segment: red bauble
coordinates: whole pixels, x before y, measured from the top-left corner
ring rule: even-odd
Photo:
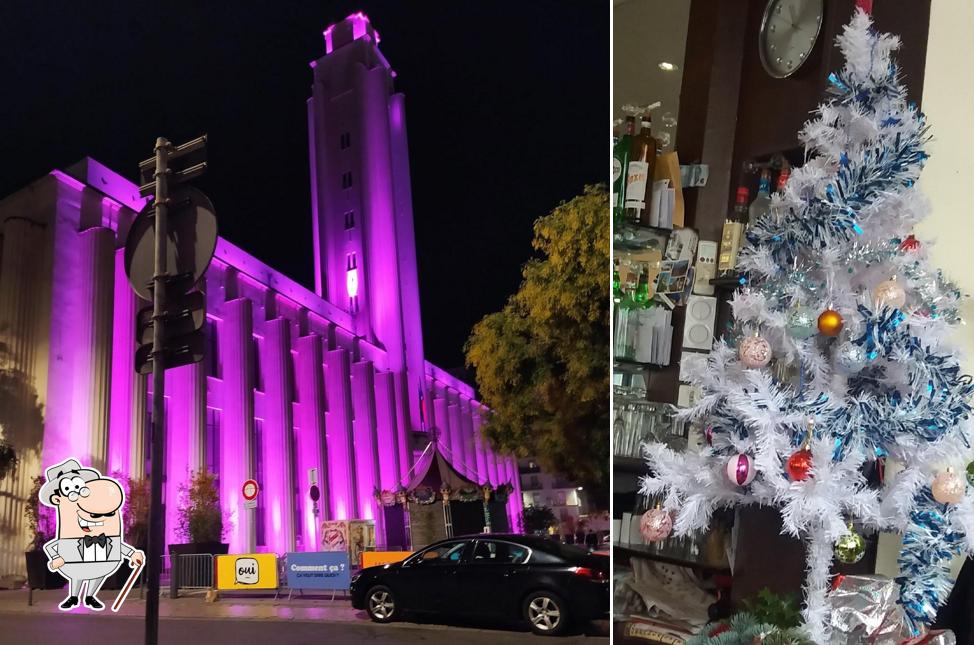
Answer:
[[[813,459],[812,452],[807,449],[801,449],[790,456],[787,463],[787,471],[792,481],[804,481],[809,477],[813,466]]]
[[[919,240],[918,241],[912,233],[899,245],[899,250],[904,252],[909,251],[914,251],[920,248],[921,244]]]
[[[714,629],[709,632],[708,636],[712,638],[717,636],[730,630],[729,624],[723,623],[717,625]]]

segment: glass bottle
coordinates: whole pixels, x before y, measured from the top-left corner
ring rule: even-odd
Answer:
[[[748,208],[747,225],[748,228],[752,227],[757,222],[765,217],[770,210],[771,203],[770,196],[770,171],[766,167],[761,174],[757,195]]]
[[[630,149],[635,131],[635,117],[630,115],[625,118],[625,133],[616,140],[613,150],[613,179],[612,184],[613,216],[616,226],[622,222],[625,205],[626,185],[628,173]]]
[[[630,222],[638,224],[647,208],[647,200],[652,197],[652,184],[655,170],[658,142],[652,135],[652,125],[650,113],[643,113],[639,133],[632,139],[626,180],[625,213],[625,219]]]

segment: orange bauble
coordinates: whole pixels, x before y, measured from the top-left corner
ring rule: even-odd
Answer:
[[[813,464],[813,459],[812,452],[806,448],[793,453],[789,458],[787,462],[787,471],[792,481],[804,481],[809,477]]]
[[[826,309],[818,318],[817,325],[820,333],[827,336],[838,336],[843,327],[844,322],[840,314],[836,311],[831,309]]]

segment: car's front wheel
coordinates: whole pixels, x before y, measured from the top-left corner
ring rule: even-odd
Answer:
[[[538,591],[527,596],[523,605],[523,614],[531,629],[536,634],[553,636],[562,634],[569,626],[569,616],[565,601],[558,595],[548,591]]]
[[[373,587],[369,590],[366,596],[366,611],[372,620],[379,623],[387,623],[392,621],[398,616],[398,610],[393,593],[388,587],[381,585]]]

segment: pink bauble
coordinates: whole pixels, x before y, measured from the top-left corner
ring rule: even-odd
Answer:
[[[729,480],[736,485],[741,486],[745,486],[751,483],[754,479],[756,475],[756,471],[754,467],[753,459],[749,456],[745,454],[739,454],[730,458],[727,463],[726,470]]]
[[[673,523],[669,512],[659,508],[645,512],[641,518],[640,523],[640,533],[647,541],[652,542],[660,541],[668,537],[672,531]]]
[[[739,346],[739,357],[744,366],[750,368],[760,368],[766,366],[770,361],[772,357],[772,350],[769,342],[760,336],[752,336],[743,338]]]
[[[963,499],[966,491],[966,484],[965,480],[956,474],[951,468],[946,471],[938,474],[934,479],[932,486],[932,492],[934,499],[943,504],[950,504],[957,503]]]
[[[906,294],[904,288],[895,278],[879,283],[872,292],[877,306],[882,307],[884,304],[894,309],[900,309],[904,306],[906,299]]]

